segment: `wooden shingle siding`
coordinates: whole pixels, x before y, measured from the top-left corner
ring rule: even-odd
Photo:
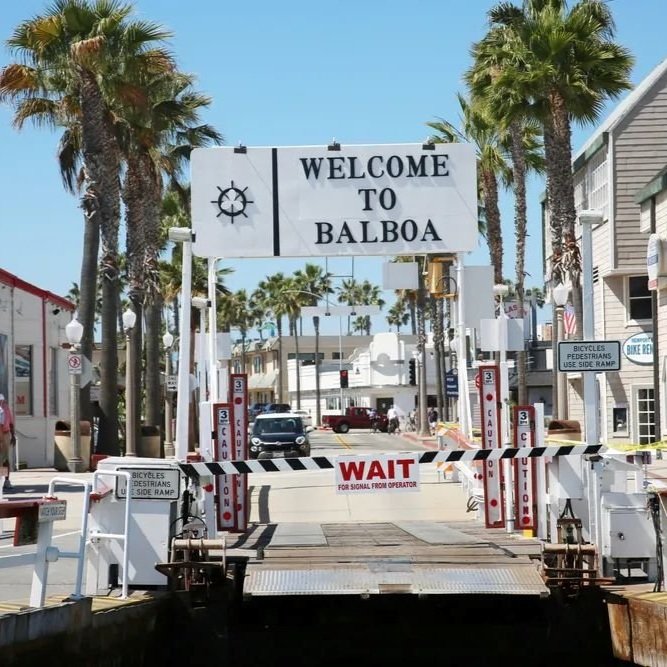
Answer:
[[[619,124],[614,130],[613,135],[615,183],[615,194],[616,266],[623,268],[645,264],[647,237],[640,232],[639,217],[639,210],[634,197],[667,163],[667,76],[663,75],[636,106]]]
[[[658,350],[660,358],[660,366],[661,388],[660,392],[661,410],[661,438],[667,437],[667,392],[664,391],[665,383],[665,379],[664,375],[667,356],[667,290],[663,289],[658,293]],[[656,203],[656,233],[660,235],[663,239],[667,239],[667,188],[656,195],[655,199]]]

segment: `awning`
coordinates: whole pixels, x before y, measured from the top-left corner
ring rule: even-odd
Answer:
[[[266,389],[273,389],[277,378],[277,371],[275,371],[250,375],[248,382],[248,386],[249,390]]]

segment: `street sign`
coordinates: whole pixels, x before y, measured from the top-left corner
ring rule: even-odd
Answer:
[[[619,341],[567,341],[558,343],[558,371],[563,372],[602,372],[619,371],[621,366],[621,346]]]
[[[82,371],[82,355],[73,353],[68,356],[68,369],[70,375],[81,375]]]
[[[232,438],[232,451],[235,460],[246,460],[249,454],[248,447],[248,387],[247,374],[231,374],[229,394],[231,398]],[[235,480],[235,496],[236,516],[235,529],[244,532],[247,528],[248,513],[248,493],[247,476],[236,475]]]
[[[173,392],[177,390],[177,385],[178,375],[167,375],[166,381],[166,385],[167,391]]]
[[[400,453],[396,454],[357,456],[340,456],[336,458],[335,475],[336,491],[340,494],[354,494],[363,493],[419,491],[419,454]]]
[[[480,387],[480,398],[482,429],[482,449],[493,449],[502,447],[501,437],[499,401],[500,385],[499,370],[497,366],[485,365],[479,367]],[[488,460],[484,462],[484,487],[485,523],[487,528],[505,527],[504,500],[502,481],[502,469],[499,461]]]
[[[537,527],[536,506],[536,467],[535,460],[522,457],[514,460],[514,485],[517,528],[535,531]],[[514,447],[519,448],[527,448],[534,447],[535,441],[535,415],[533,406],[514,406]]]
[[[58,500],[54,501],[46,502],[39,505],[38,514],[38,521],[43,522],[65,520],[66,516],[67,502],[64,500]]]
[[[194,255],[208,257],[289,257],[403,255],[430,254],[476,250],[478,243],[476,160],[471,144],[421,144],[196,148],[191,157],[193,249]]]
[[[231,405],[227,403],[217,403],[213,405],[215,443],[214,448],[214,458],[218,463],[233,460],[233,436],[231,426]],[[217,518],[219,530],[229,530],[235,527],[234,497],[235,493],[235,478],[231,475],[216,475],[217,504]]]
[[[452,369],[447,371],[445,375],[445,388],[447,396],[453,398],[458,398],[458,373],[456,369]]]
[[[119,467],[117,471],[128,471],[131,476],[131,500],[178,500],[180,496],[180,471],[174,468],[128,468]],[[117,477],[116,482],[116,498],[125,498],[127,493],[127,483],[125,477]]]

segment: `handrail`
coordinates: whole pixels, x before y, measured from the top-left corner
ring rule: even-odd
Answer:
[[[65,558],[78,558],[75,586],[75,590],[71,597],[75,599],[79,599],[83,597],[81,593],[83,578],[83,571],[87,542],[88,522],[90,498],[92,485],[89,481],[85,481],[74,478],[60,477],[53,477],[49,483],[48,498],[53,498],[55,489],[57,483],[63,483],[71,485],[79,485],[84,487],[84,500],[82,512],[79,545],[79,550],[75,552],[64,552],[59,550],[58,557]]]
[[[93,493],[98,493],[97,484],[100,477],[108,476],[118,478],[122,477],[126,479],[125,511],[124,516],[124,533],[106,533],[96,532],[91,535],[91,541],[101,539],[116,540],[123,543],[123,578],[121,598],[125,600],[128,596],[129,562],[129,530],[130,510],[132,497],[131,488],[131,473],[127,471],[113,470],[96,470],[93,474]]]

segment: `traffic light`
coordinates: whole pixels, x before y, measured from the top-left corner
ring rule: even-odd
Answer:
[[[340,377],[340,388],[348,388],[348,370],[341,370],[339,371]]]
[[[416,361],[414,358],[409,360],[409,385],[417,385],[416,378]]]

